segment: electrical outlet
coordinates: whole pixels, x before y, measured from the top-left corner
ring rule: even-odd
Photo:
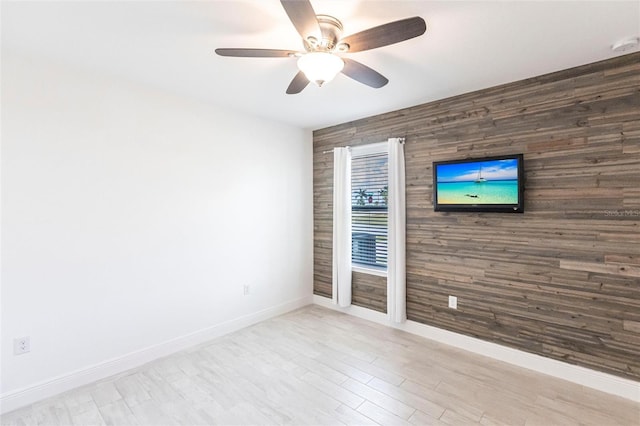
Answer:
[[[246,296],[250,295],[250,285],[246,284],[244,286],[244,296]]]
[[[14,339],[14,355],[19,355],[24,354],[30,352],[30,339],[29,335],[24,337]]]
[[[457,297],[455,296],[449,296],[448,301],[448,307],[453,309],[457,309]]]

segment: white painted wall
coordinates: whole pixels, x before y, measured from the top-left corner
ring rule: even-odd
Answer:
[[[311,132],[238,114],[123,81],[2,51],[2,187],[1,394],[8,395],[61,376],[224,323],[306,298],[312,299],[312,145]],[[31,337],[31,353],[19,356],[12,355],[12,338],[27,335]],[[251,285],[251,295],[243,296],[243,284]]]

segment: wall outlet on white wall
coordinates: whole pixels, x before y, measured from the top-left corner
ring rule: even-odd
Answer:
[[[19,355],[30,352],[30,339],[29,335],[24,337],[14,339],[14,355]]]
[[[449,296],[448,301],[448,307],[453,309],[457,309],[457,297],[455,296]]]
[[[250,286],[249,284],[245,284],[244,287],[244,296],[246,296],[250,295]]]

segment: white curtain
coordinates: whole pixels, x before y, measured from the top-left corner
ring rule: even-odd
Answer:
[[[388,197],[388,243],[387,310],[389,317],[393,322],[400,323],[406,321],[406,216],[405,193],[405,173],[404,138],[391,138],[387,141],[389,145],[388,178],[389,182]]]
[[[351,155],[349,147],[343,148],[334,148],[334,181],[333,204],[333,264],[332,295],[333,303],[343,307],[350,306],[352,297],[351,288],[351,278],[352,274],[351,261]]]

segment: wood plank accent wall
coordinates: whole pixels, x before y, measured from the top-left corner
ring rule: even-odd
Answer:
[[[379,142],[395,136],[406,136],[407,204],[407,312],[411,320],[639,381],[640,375],[640,175],[640,52],[604,61],[314,131],[314,220],[315,232],[314,293],[331,297],[332,177],[333,155],[322,153],[334,147]],[[526,182],[524,214],[477,213],[435,213],[432,206],[432,161],[479,157],[524,152]],[[367,302],[366,292],[371,293],[379,277],[359,276],[355,278],[354,298],[375,310],[387,303],[379,298]],[[447,309],[448,294],[458,296],[458,310]]]

